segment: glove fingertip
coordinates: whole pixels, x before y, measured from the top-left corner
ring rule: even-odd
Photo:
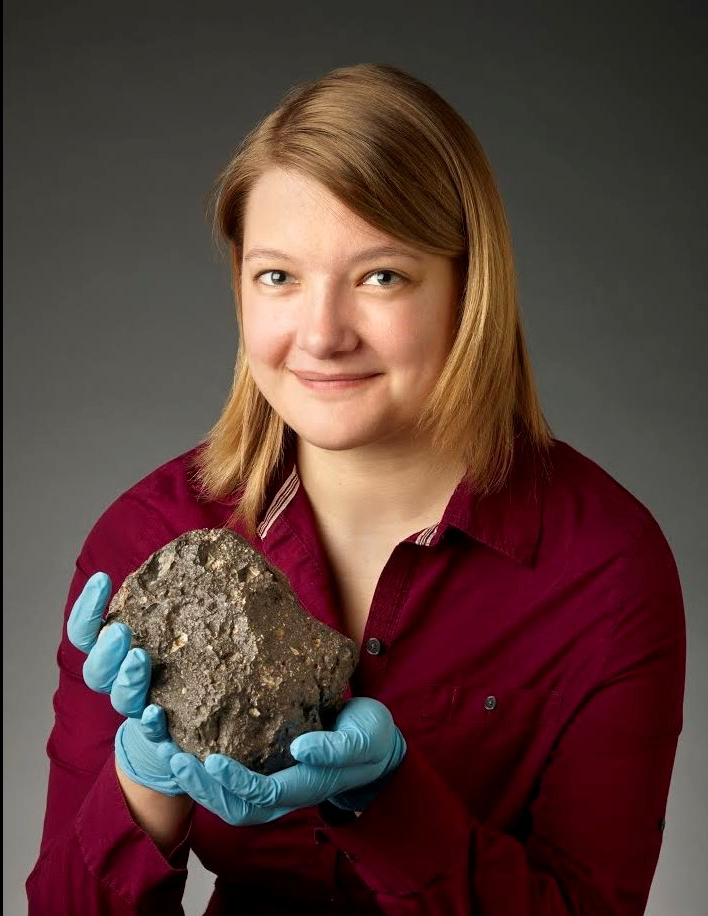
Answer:
[[[149,704],[144,709],[141,716],[141,725],[144,731],[151,737],[166,733],[166,723],[164,711],[161,707],[155,704]]]
[[[170,742],[165,741],[157,744],[156,747],[156,752],[163,763],[168,763],[176,753],[173,746]]]
[[[132,647],[127,654],[126,659],[129,659],[129,666],[136,666],[140,668],[151,668],[151,663],[149,653],[142,647]]]
[[[313,732],[307,733],[294,740],[291,744],[291,754],[297,759],[305,763],[329,765],[346,750],[346,738],[340,732]]]
[[[136,671],[129,661],[127,656],[128,664],[124,661],[110,689],[111,704],[117,712],[125,716],[141,720],[143,715],[150,682],[149,672],[142,666]]]
[[[87,654],[94,643],[96,636],[92,633],[90,634],[86,632],[86,626],[81,622],[80,618],[81,608],[79,598],[74,604],[67,621],[67,637],[70,643],[77,649]]]
[[[290,744],[290,752],[297,760],[303,755],[309,755],[313,749],[320,747],[322,740],[319,732],[313,733],[309,732],[296,737]],[[314,733],[314,739],[312,737]]]
[[[182,775],[191,771],[192,763],[196,758],[192,755],[184,752],[180,752],[170,756],[169,761],[170,767],[176,775]]]
[[[107,586],[110,590],[111,584],[111,580],[109,575],[105,572],[100,570],[95,572],[87,579],[85,588],[94,588],[97,590],[104,590]]]
[[[87,653],[92,649],[101,633],[102,607],[92,607],[87,598],[82,594],[75,601],[67,621],[66,628],[67,638],[73,646],[83,652]]]
[[[225,755],[214,753],[207,756],[204,761],[204,767],[212,775],[222,771],[228,766],[228,759]]]

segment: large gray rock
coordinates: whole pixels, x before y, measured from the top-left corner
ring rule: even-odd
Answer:
[[[289,752],[289,743],[302,732],[330,727],[343,704],[342,695],[359,658],[356,643],[313,618],[303,608],[284,574],[272,565],[244,539],[228,529],[199,529],[183,534],[152,555],[124,581],[110,603],[105,622],[124,621],[133,631],[133,645],[147,649],[154,667],[148,701],[164,707],[172,737],[180,747],[202,759],[214,751],[230,755],[258,773],[271,773],[295,763]]]

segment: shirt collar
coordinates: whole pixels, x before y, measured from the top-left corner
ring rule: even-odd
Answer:
[[[539,468],[529,447],[520,441],[505,485],[495,493],[480,495],[464,481],[460,482],[452,495],[438,524],[412,534],[404,540],[426,547],[434,547],[451,527],[522,564],[532,565],[540,534],[541,522],[541,476],[537,473]],[[297,518],[306,518],[308,523],[313,523],[313,514],[299,476],[296,462],[295,437],[290,435],[283,459],[270,487],[265,510],[262,514],[257,527],[258,536],[265,541],[282,518],[298,529]]]
[[[522,564],[533,565],[541,530],[541,515],[543,484],[540,462],[528,445],[519,440],[509,474],[502,488],[493,493],[481,495],[462,480],[448,503],[439,527],[443,529],[451,525],[478,541]]]

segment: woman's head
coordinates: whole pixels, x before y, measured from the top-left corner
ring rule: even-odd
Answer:
[[[256,181],[249,194],[245,210],[238,300],[243,347],[250,373],[259,391],[285,423],[307,442],[320,448],[336,450],[383,446],[408,448],[426,399],[438,379],[453,340],[460,292],[458,273],[453,259],[406,244],[370,225],[340,202],[323,184],[304,174],[273,166]],[[302,374],[370,376],[349,388],[310,386],[300,378]]]
[[[386,431],[413,429],[429,438],[437,453],[467,462],[470,480],[483,492],[500,486],[510,466],[515,435],[521,428],[538,447],[547,447],[551,435],[538,403],[519,317],[512,250],[502,204],[487,158],[469,126],[434,90],[405,72],[386,65],[365,64],[338,69],[289,91],[275,110],[251,131],[219,178],[214,199],[216,228],[229,246],[240,329],[239,353],[231,396],[197,460],[203,493],[223,497],[237,487],[242,491],[237,515],[252,529],[271,474],[282,455],[285,435],[292,429],[326,448],[351,448]],[[288,370],[294,368],[328,373],[373,372],[379,376],[348,392],[322,394],[305,389]],[[381,242],[419,254],[421,262],[392,256],[352,265],[352,254]],[[396,269],[414,282],[394,290],[395,279],[370,277],[373,270]],[[293,260],[269,257],[244,260],[252,247],[278,248]],[[325,418],[331,413],[337,431],[327,433]]]

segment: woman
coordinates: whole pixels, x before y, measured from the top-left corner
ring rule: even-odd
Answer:
[[[682,717],[686,641],[681,591],[670,548],[649,510],[588,458],[553,437],[539,405],[520,322],[509,233],[491,169],[469,126],[432,89],[392,66],[363,65],[339,69],[293,90],[247,138],[217,182],[217,226],[230,247],[240,338],[234,385],[224,411],[204,442],[153,471],[117,499],[99,518],[82,548],[66,605],[67,631],[61,641],[46,819],[40,857],[27,883],[31,913],[179,913],[190,847],[217,876],[208,914],[337,913],[634,916],[643,912],[660,850],[666,801]],[[126,575],[184,530],[231,526],[282,569],[310,613],[355,639],[363,651],[333,732],[308,733],[291,744],[296,766],[262,777],[217,754],[201,763],[171,743],[160,707],[145,706],[151,663],[123,624],[113,624],[97,642],[101,614]]]

